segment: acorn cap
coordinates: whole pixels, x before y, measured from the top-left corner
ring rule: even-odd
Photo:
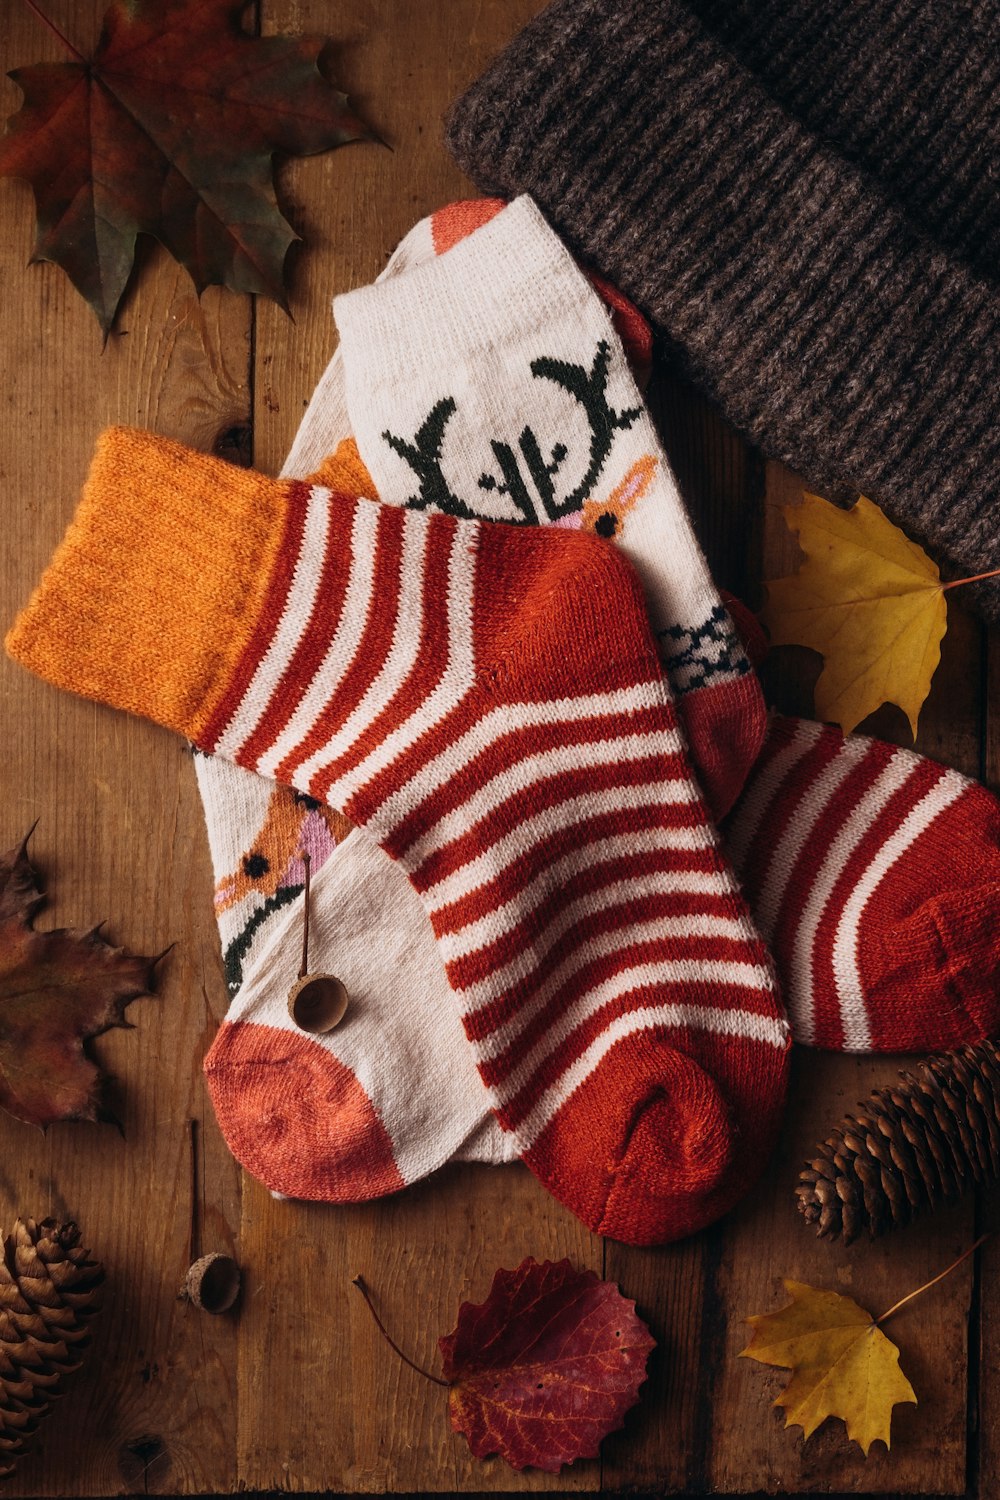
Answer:
[[[314,1035],[324,1034],[335,1028],[344,1017],[348,1004],[348,992],[342,981],[333,975],[319,973],[304,975],[298,979],[289,994],[288,1009],[290,1017],[301,1030]]]
[[[228,1310],[235,1304],[241,1288],[242,1272],[233,1258],[221,1253],[211,1253],[201,1257],[190,1266],[185,1278],[184,1290],[191,1302],[200,1309],[212,1314],[219,1314]]]

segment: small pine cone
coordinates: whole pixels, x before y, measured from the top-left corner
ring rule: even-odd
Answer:
[[[865,1231],[874,1239],[892,1228],[907,1224],[917,1213],[954,1199],[976,1186],[1000,1177],[1000,1045],[985,1042],[923,1061],[914,1073],[900,1073],[900,1084],[877,1090],[833,1131],[801,1174],[796,1190],[800,1211],[821,1237],[838,1238],[848,1245]]]
[[[12,1232],[3,1236],[0,1264],[0,1478],[10,1474],[60,1388],[63,1377],[79,1367],[83,1349],[89,1341],[88,1323],[98,1309],[97,1294],[105,1276],[102,1269],[79,1244],[80,1233],[74,1222],[61,1225],[51,1218],[40,1222],[16,1220]]]

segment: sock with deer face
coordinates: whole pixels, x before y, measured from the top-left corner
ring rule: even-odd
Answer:
[[[463,514],[589,529],[618,540],[641,573],[663,660],[700,784],[716,821],[723,817],[737,798],[764,739],[763,697],[722,599],[712,581],[667,462],[637,388],[649,378],[651,331],[635,307],[600,276],[581,274],[527,199],[508,206],[499,198],[455,203],[420,221],[399,245],[375,286],[356,296],[378,306],[379,349],[370,343],[364,310],[356,311],[310,403],[289,457],[286,473],[310,473],[352,431],[383,501],[453,509],[459,496]],[[553,302],[540,329],[522,329],[517,319],[518,291],[496,275],[508,245],[525,238],[538,249],[538,274],[548,278]],[[398,379],[393,340],[397,311],[424,294],[429,283],[441,315],[440,329],[419,352],[417,385]],[[435,422],[410,444],[406,463],[385,446],[381,425],[398,436],[405,419],[422,424],[420,401],[456,379],[463,382],[462,410],[446,418],[437,457]],[[559,385],[560,370],[530,372],[534,351],[557,346],[572,360],[588,361],[590,387],[569,375],[573,391]],[[460,281],[493,278],[498,292],[487,309],[476,296],[476,315],[454,328],[462,302]],[[638,414],[626,429],[611,426],[606,391]],[[592,367],[601,342],[609,344],[606,369]],[[345,365],[352,366],[352,394],[345,393]],[[477,430],[477,410],[495,426]],[[393,281],[392,306],[380,294]],[[487,381],[498,374],[502,383],[489,390]],[[455,307],[446,305],[454,285]]]

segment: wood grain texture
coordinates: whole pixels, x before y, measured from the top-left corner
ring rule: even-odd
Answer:
[[[896,1414],[893,1453],[864,1461],[832,1423],[804,1445],[771,1404],[785,1377],[740,1359],[746,1315],[780,1305],[782,1275],[845,1289],[876,1312],[945,1266],[1000,1209],[970,1202],[877,1243],[843,1250],[815,1242],[794,1211],[791,1188],[804,1153],[869,1088],[894,1077],[897,1059],[850,1059],[800,1052],[780,1151],[751,1197],[723,1224],[684,1244],[640,1252],[592,1238],[522,1169],[449,1168],[397,1198],[347,1211],[275,1200],[231,1162],[207,1105],[199,1065],[225,1006],[206,843],[189,754],[156,729],[55,693],[3,660],[0,681],[6,739],[0,836],[11,843],[39,816],[35,850],[54,894],[48,921],[84,923],[108,916],[114,939],[149,952],[174,943],[156,998],[133,1007],[136,1029],[102,1038],[97,1050],[116,1075],[125,1130],[60,1126],[42,1137],[0,1115],[0,1211],[74,1214],[110,1272],[106,1308],[87,1373],[78,1378],[8,1495],[223,1494],[246,1490],[448,1494],[614,1492],[963,1495],[970,1475],[984,1498],[1000,1489],[1000,1338],[991,1311],[1000,1290],[1000,1255],[994,1243],[892,1326],[921,1403]],[[543,0],[363,0],[333,10],[321,0],[263,0],[261,29],[335,31],[339,78],[390,145],[351,147],[282,169],[282,200],[305,243],[292,254],[292,315],[219,292],[197,299],[184,272],[151,250],[105,353],[92,315],[54,267],[25,268],[32,241],[30,190],[0,183],[0,251],[3,528],[0,555],[5,624],[39,573],[71,513],[95,434],[106,422],[129,421],[276,472],[334,344],[331,297],[374,278],[401,235],[424,213],[471,190],[440,147],[440,120],[449,102]],[[482,1300],[496,1268],[527,1256],[570,1258],[614,1278],[637,1302],[659,1342],[640,1404],[597,1461],[552,1477],[474,1462],[447,1422],[444,1393],[399,1363],[379,1337],[351,1278],[363,1272],[384,1320],[411,1356],[432,1369],[462,1299]],[[794,474],[761,460],[684,381],[664,374],[649,397],[686,500],[720,583],[759,605],[762,581],[795,561],[779,508],[802,488]],[[986,709],[1000,689],[1000,654],[954,605],[943,662],[920,725],[922,750],[1000,785],[1000,727]],[[231,1251],[246,1268],[239,1316],[210,1319],[176,1298],[187,1259],[190,1190],[188,1121],[199,1120],[199,1248]],[[776,651],[766,671],[772,701],[807,714],[819,660],[810,652]],[[59,56],[56,43],[23,6],[0,7],[3,56],[12,63]],[[88,0],[50,0],[51,15],[79,45],[96,35],[101,6]],[[906,744],[905,720],[887,707],[865,727]],[[17,90],[4,82],[2,103],[16,108]]]
[[[951,1262],[974,1237],[974,1202],[968,1202],[872,1245],[859,1243],[847,1250],[816,1241],[792,1210],[794,1184],[804,1155],[870,1088],[893,1079],[899,1059],[827,1056],[802,1049],[795,1054],[790,1108],[779,1150],[761,1188],[721,1229],[724,1240],[715,1289],[725,1330],[725,1355],[715,1387],[716,1405],[708,1470],[712,1486],[722,1493],[783,1488],[804,1493],[837,1491],[878,1494],[964,1494],[966,1482],[967,1317],[973,1286],[973,1265],[963,1266],[940,1290],[900,1316],[889,1332],[902,1349],[902,1362],[920,1397],[920,1406],[899,1408],[893,1422],[894,1447],[890,1456],[879,1444],[866,1462],[838,1424],[827,1424],[806,1444],[799,1431],[784,1432],[782,1415],[768,1408],[787,1378],[737,1357],[747,1341],[746,1315],[784,1305],[783,1276],[846,1291],[876,1314]],[[919,746],[972,775],[978,773],[981,733],[979,628],[953,608],[944,661],[922,718]],[[782,508],[801,494],[802,482],[780,465],[768,464],[763,520],[762,577],[778,577],[796,563],[797,546],[783,524]],[[797,712],[810,712],[816,666],[807,653],[775,652],[768,677],[774,695]],[[906,745],[909,729],[895,710],[882,709],[861,727]]]
[[[33,847],[53,896],[43,922],[87,925],[106,917],[112,938],[145,953],[176,945],[163,967],[158,996],[131,1007],[135,1030],[105,1036],[95,1049],[120,1081],[117,1093],[124,1128],[57,1126],[45,1137],[1,1115],[2,1215],[53,1213],[78,1217],[88,1243],[108,1267],[108,1287],[92,1358],[51,1421],[37,1454],[8,1485],[11,1495],[100,1495],[145,1488],[193,1492],[229,1483],[235,1446],[236,1326],[231,1320],[206,1320],[176,1297],[186,1267],[191,1185],[187,1120],[204,1120],[200,1182],[203,1243],[238,1253],[240,1178],[211,1118],[200,1072],[201,1055],[223,1009],[219,959],[211,922],[211,878],[190,758],[183,744],[150,726],[51,691],[4,659],[0,668],[5,746],[0,837],[9,844],[38,818]],[[242,300],[209,293],[199,305],[186,274],[160,253],[152,253],[105,352],[94,317],[60,271],[48,264],[25,269],[34,236],[30,192],[23,183],[3,182],[0,276],[4,304],[2,477],[5,514],[0,541],[5,625],[34,582],[72,512],[96,433],[110,421],[139,423],[205,447],[223,424],[248,418],[248,307]],[[3,7],[5,59],[59,59],[57,44],[22,5]],[[53,4],[54,19],[85,45],[101,20],[98,4]],[[16,108],[17,90],[4,81],[3,104]]]

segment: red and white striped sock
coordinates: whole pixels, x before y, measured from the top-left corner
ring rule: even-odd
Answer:
[[[937,1051],[1000,1034],[1000,950],[995,937],[1000,904],[1000,804],[987,790],[954,771],[906,750],[803,720],[774,718],[765,747],[742,798],[724,826],[726,844],[760,929],[772,946],[796,1042],[852,1052]]]
[[[585,534],[553,528],[510,528],[391,507],[310,486],[270,482],[148,435],[117,431],[103,438],[78,514],[36,594],[7,639],[11,654],[60,685],[155,717],[213,751],[340,807],[402,865],[426,906],[480,1071],[502,1126],[516,1136],[525,1162],[591,1229],[634,1243],[657,1243],[701,1228],[740,1197],[773,1140],[783,1106],[789,1041],[769,957],[749,917],[692,778],[635,575],[619,550]]]
[[[994,934],[1000,915],[1000,803],[975,782],[903,750],[802,720],[773,717],[762,754],[734,816],[725,827],[753,915],[777,935],[775,957],[796,1041],[839,1050],[937,1051],[1000,1033],[1000,956]],[[319,1044],[292,1032],[281,994],[274,999],[274,975],[291,973],[301,948],[301,924],[290,916],[284,962],[269,951],[258,965],[235,1023],[226,1022],[206,1063],[213,1098],[228,1140],[246,1166],[288,1193],[337,1199],[378,1196],[437,1166],[449,1153],[457,1160],[495,1163],[515,1157],[514,1141],[470,1090],[472,1065],[458,1050],[464,1038],[430,932],[405,919],[412,893],[401,871],[356,830],[357,858],[368,862],[350,888],[338,879],[314,906],[330,960],[373,1018],[375,1035],[331,1036],[328,1043],[342,1055],[344,1086],[336,1090],[313,1055]],[[800,828],[818,801],[827,805],[826,825],[804,835],[798,863],[775,905],[774,829]],[[866,881],[841,866],[845,842],[854,842],[860,826],[870,838]],[[404,1070],[418,1065],[424,1086],[404,1096],[395,1073],[402,1057]],[[294,1089],[277,1082],[291,1047],[300,1050]],[[822,921],[813,920],[809,902],[821,881]],[[362,1108],[345,1102],[348,1088],[373,1102]],[[418,993],[419,1007],[402,1007],[399,996]],[[388,983],[382,953],[390,951],[393,981]],[[896,769],[881,785],[874,770]],[[835,928],[841,957],[833,963]]]

